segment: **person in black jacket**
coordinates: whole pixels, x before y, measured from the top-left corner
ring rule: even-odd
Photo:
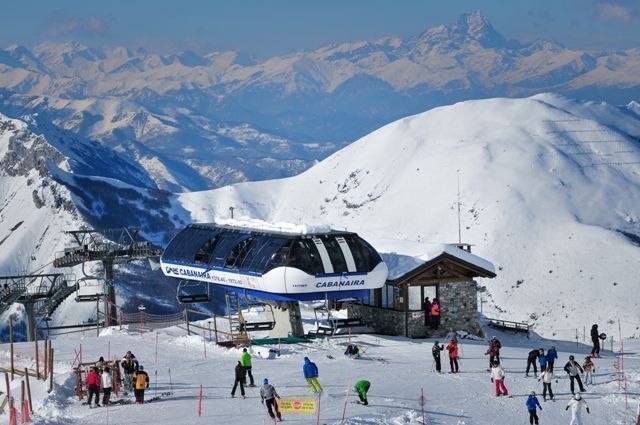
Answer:
[[[594,324],[591,329],[591,338],[593,343],[593,347],[591,352],[591,356],[594,357],[600,357],[599,353],[600,351],[600,345],[599,336],[598,325]]]
[[[574,386],[574,381],[577,381],[581,392],[585,392],[584,386],[580,377],[580,374],[585,373],[579,363],[575,361],[575,358],[572,354],[564,368],[565,372],[569,375],[570,381],[570,385],[571,393],[575,395]]]
[[[235,368],[235,380],[233,388],[231,393],[231,397],[235,397],[236,389],[239,383],[241,395],[244,400],[245,397],[244,382],[246,378],[246,368],[242,365],[239,360]]]
[[[440,373],[441,373],[441,366],[440,351],[444,350],[444,346],[439,345],[439,341],[435,341],[435,342],[432,348],[432,355],[434,359],[436,371]]]
[[[531,350],[528,355],[527,361],[526,372],[526,378],[527,376],[528,378],[531,365],[533,365],[534,375],[535,376],[537,376],[537,364],[538,358],[540,354],[540,350],[538,349],[534,349],[536,350]]]

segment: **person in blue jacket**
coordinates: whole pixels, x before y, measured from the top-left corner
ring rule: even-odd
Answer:
[[[321,386],[318,381],[318,369],[315,363],[311,362],[309,358],[305,356],[304,361],[303,370],[304,376],[309,385],[313,393],[319,394],[323,392],[323,388]]]
[[[558,358],[558,354],[554,345],[547,351],[546,358],[547,362],[553,372],[553,370],[554,364],[556,359]]]
[[[544,349],[540,348],[539,352],[539,356],[538,358],[541,370],[545,370],[547,365],[547,357],[545,354]]]
[[[529,418],[530,424],[534,424],[539,425],[539,419],[538,419],[536,407],[542,410],[542,408],[536,396],[535,391],[532,391],[527,399],[525,403],[529,413]]]

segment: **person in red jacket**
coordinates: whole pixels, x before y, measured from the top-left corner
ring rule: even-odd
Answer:
[[[87,374],[86,382],[88,390],[88,404],[91,409],[92,405],[92,399],[95,394],[95,407],[100,407],[99,400],[100,378],[97,367],[93,367],[88,375]]]
[[[432,329],[437,330],[439,326],[440,322],[440,306],[438,301],[435,297],[431,305],[431,325]]]
[[[450,363],[451,373],[458,373],[459,369],[458,362],[458,345],[455,339],[451,339],[450,343],[446,346],[446,350],[448,351]]]

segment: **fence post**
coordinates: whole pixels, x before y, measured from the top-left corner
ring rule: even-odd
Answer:
[[[50,365],[49,366],[49,371],[50,375],[49,376],[49,384],[48,393],[51,393],[53,390],[53,380],[54,370],[53,366],[54,360],[53,362],[54,356],[54,349],[50,347],[49,361]]]
[[[36,380],[40,379],[40,371],[39,358],[38,339],[37,334],[34,330],[34,335],[35,355],[35,360],[36,366],[35,364],[36,372]]]
[[[25,373],[26,387],[29,406],[29,412],[33,412],[32,398],[31,393],[29,377],[28,370],[26,367],[24,371]]]
[[[216,344],[218,344],[218,340],[217,323],[217,316],[214,315],[214,329]]]
[[[188,311],[186,307],[185,306],[184,313],[184,317],[185,319],[188,336],[190,336],[190,329],[188,317]]]
[[[99,312],[99,297],[96,297],[96,336],[99,337]]]
[[[15,371],[14,366],[14,355],[13,334],[13,318],[14,317],[10,316],[10,324],[9,328],[10,334],[10,366],[11,380],[13,380]]]
[[[46,336],[44,342],[44,354],[43,377],[43,381],[47,381],[46,380],[48,376],[48,351],[49,341],[48,336]]]

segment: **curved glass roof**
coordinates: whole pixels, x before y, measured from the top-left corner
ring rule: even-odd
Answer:
[[[382,261],[380,255],[365,241],[355,233],[334,231],[323,233],[298,235],[208,224],[191,224],[177,234],[170,242],[162,256],[162,261],[192,265],[205,266],[213,269],[220,268],[234,270],[242,272],[263,274],[276,267],[286,266],[297,268],[311,275],[354,272],[369,272]]]

